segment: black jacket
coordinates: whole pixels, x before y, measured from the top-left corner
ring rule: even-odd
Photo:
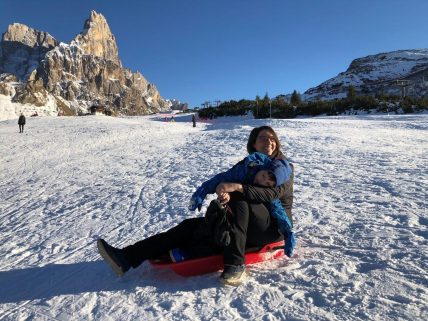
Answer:
[[[20,115],[18,122],[19,125],[25,125],[26,119],[25,121],[25,117],[24,115]]]

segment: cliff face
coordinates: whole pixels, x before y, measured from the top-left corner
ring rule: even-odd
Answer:
[[[95,56],[112,61],[119,65],[122,65],[119,59],[118,50],[115,38],[112,34],[106,20],[102,15],[92,11],[89,18],[85,22],[83,31],[74,39],[74,43],[82,49],[85,54]]]
[[[12,96],[12,101],[20,103],[29,103],[39,106],[43,106],[50,100],[56,101],[60,112],[64,109],[70,110],[75,113],[80,111],[86,112],[89,107],[95,104],[104,106],[119,114],[130,115],[142,115],[155,112],[169,107],[169,103],[162,98],[154,85],[149,83],[141,73],[131,71],[122,67],[115,39],[111,32],[106,20],[101,14],[92,11],[89,18],[85,23],[83,31],[74,38],[70,44],[60,43],[47,33],[38,31],[21,24],[12,24],[4,34],[0,46],[0,92]]]
[[[347,70],[315,87],[308,90],[301,96],[306,100],[315,100],[317,99],[326,100],[346,97],[347,91],[349,86],[353,86],[358,94],[371,95],[382,93],[396,95],[401,95],[404,87],[406,95],[418,97],[428,95],[428,49],[423,49],[419,50],[403,50],[373,55],[353,60]]]
[[[52,36],[45,32],[40,32],[19,23],[15,23],[8,26],[8,30],[3,35],[0,47],[0,73],[9,73],[14,75],[19,79],[25,81],[31,73],[38,65],[48,51],[52,50],[59,43]]]

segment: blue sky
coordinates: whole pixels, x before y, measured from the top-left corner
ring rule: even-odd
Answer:
[[[263,96],[267,93],[271,97],[296,91],[302,92],[346,70],[353,59],[367,55],[396,50],[428,48],[427,0],[271,0],[148,0],[96,1],[40,0],[36,1],[0,0],[0,31],[4,33],[10,23],[19,22],[39,30],[46,31],[60,41],[69,42],[82,30],[84,21],[88,18],[91,10],[95,10],[105,16],[117,41],[120,57],[124,66],[134,71],[139,71],[151,82],[155,84],[163,97],[179,99],[195,107],[206,101],[225,100],[254,99],[256,95]]]

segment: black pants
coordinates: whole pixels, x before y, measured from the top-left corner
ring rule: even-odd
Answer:
[[[167,253],[172,248],[190,249],[194,257],[209,255],[211,255],[219,251],[221,249],[216,248],[210,238],[211,236],[210,232],[206,226],[204,217],[197,217],[184,220],[181,223],[165,232],[157,234],[138,242],[123,249],[125,256],[134,268],[140,265],[144,260],[158,258]]]
[[[127,247],[123,249],[125,256],[134,268],[140,265],[144,260],[157,258],[165,254],[171,249],[176,248],[189,249],[195,257],[224,252],[224,263],[228,265],[239,265],[245,263],[245,251],[246,247],[260,246],[270,243],[278,241],[283,239],[283,235],[279,232],[276,220],[271,217],[266,207],[262,204],[252,204],[247,202],[240,193],[232,193],[229,205],[233,212],[229,217],[231,226],[230,234],[231,238],[230,244],[226,247],[222,249],[215,246],[213,240],[211,232],[205,223],[204,217],[186,219],[176,226],[167,231],[152,236]]]
[[[229,204],[233,213],[230,217],[231,229],[230,233],[231,241],[229,245],[224,248],[224,261],[225,265],[239,265],[245,263],[245,251],[246,247],[261,246],[270,243],[282,240],[283,236],[278,229],[277,221],[271,217],[267,208],[262,204],[248,203],[243,197],[242,193],[232,193]]]
[[[19,127],[20,133],[24,131],[24,125],[23,124],[19,124]]]

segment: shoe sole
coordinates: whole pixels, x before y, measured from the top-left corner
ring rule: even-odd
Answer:
[[[101,240],[97,240],[97,247],[99,252],[102,257],[110,266],[116,274],[120,277],[122,277],[124,274],[121,267],[115,263],[112,259],[108,254],[106,250],[102,241]]]
[[[239,286],[239,285],[243,283],[246,278],[246,272],[244,271],[242,275],[241,275],[239,279],[225,279],[220,277],[220,282],[225,285]]]

